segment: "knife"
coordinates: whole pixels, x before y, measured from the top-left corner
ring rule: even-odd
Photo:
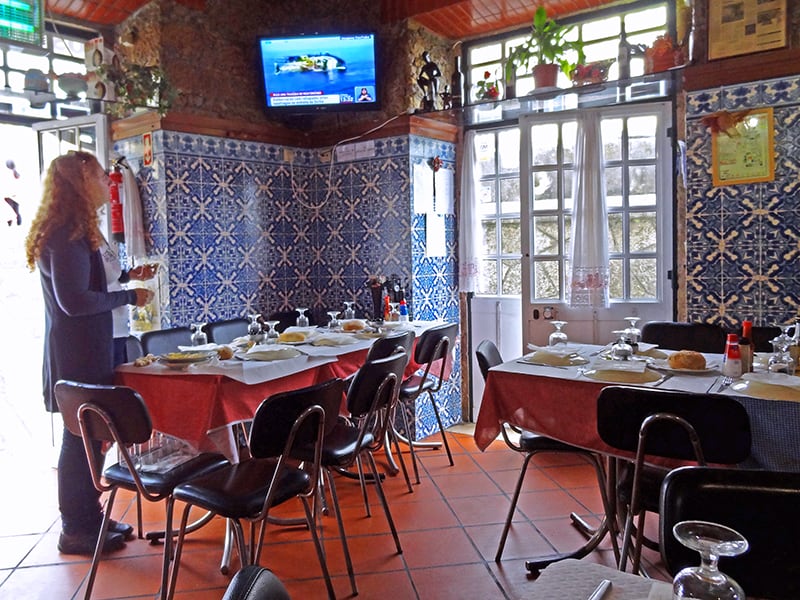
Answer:
[[[657,387],[659,386],[674,376],[674,373],[667,373],[667,374],[663,376],[660,380],[654,383],[651,387]]]
[[[605,596],[607,592],[612,586],[612,582],[608,579],[604,579],[597,587],[588,598],[587,600],[601,600]]]

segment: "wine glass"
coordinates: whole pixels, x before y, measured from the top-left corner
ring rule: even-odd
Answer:
[[[261,341],[263,338],[262,328],[259,319],[261,318],[261,314],[247,314],[250,321],[248,325],[248,335],[252,341],[257,342]]]
[[[329,329],[333,330],[339,327],[338,317],[340,313],[334,310],[335,311],[327,311],[327,315],[329,316],[330,320],[329,325]]]
[[[297,308],[295,309],[299,314],[298,318],[297,316],[296,325],[299,327],[309,327],[309,320],[306,314],[307,308]]]
[[[628,342],[632,345],[638,344],[641,338],[641,330],[636,326],[641,317],[633,316],[623,318],[629,323],[629,324],[625,331]]]
[[[568,323],[565,321],[554,320],[550,323],[555,327],[555,331],[550,334],[548,340],[548,346],[555,346],[559,344],[568,344],[568,337],[566,333],[561,330]]]
[[[270,321],[265,321],[264,324],[266,326],[266,330],[264,334],[265,340],[267,344],[274,344],[278,342],[279,334],[277,331],[276,326],[281,322],[277,320],[272,320]]]
[[[388,320],[391,321],[399,321],[400,314],[399,311],[399,302],[389,302],[390,310]]]
[[[208,343],[207,335],[203,330],[206,324],[205,322],[201,322],[197,323],[192,323],[190,327],[192,332],[191,337],[191,344],[194,346],[199,346],[204,345]]]
[[[356,319],[355,311],[353,307],[355,303],[351,301],[344,301],[345,309],[343,314],[343,318],[347,320]]]
[[[747,540],[738,532],[722,525],[703,521],[682,521],[673,526],[673,534],[683,545],[700,553],[701,557],[701,565],[696,567],[687,567],[677,573],[673,581],[673,600],[745,600],[745,593],[737,582],[717,569],[719,557],[743,554],[749,547]]]
[[[789,348],[793,340],[784,334],[782,334],[770,341],[773,347],[773,352],[768,361],[768,371],[774,373],[785,373],[791,375],[795,374],[795,362],[790,353]]]

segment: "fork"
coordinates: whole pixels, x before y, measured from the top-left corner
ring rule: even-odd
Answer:
[[[720,393],[733,383],[733,381],[732,377],[726,376],[722,377],[722,378],[718,388],[717,387],[716,393]]]

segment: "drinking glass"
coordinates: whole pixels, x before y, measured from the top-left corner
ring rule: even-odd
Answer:
[[[344,301],[345,309],[343,313],[343,319],[348,320],[355,319],[356,317],[354,307],[353,309],[354,302],[350,302]]]
[[[772,340],[773,352],[768,361],[768,371],[775,373],[785,373],[791,375],[795,374],[795,362],[791,355],[789,348],[793,340],[784,334],[782,334]]]
[[[399,311],[399,302],[390,302],[390,311],[388,321],[399,321],[400,314]]]
[[[192,331],[191,338],[191,344],[194,346],[199,346],[204,345],[208,343],[207,334],[203,331],[203,327],[207,324],[203,322],[201,323],[192,323],[190,327]]]
[[[555,320],[550,323],[555,327],[555,331],[550,334],[548,340],[548,346],[554,346],[560,344],[568,344],[568,337],[566,333],[561,330],[568,323],[565,321],[561,321]]]
[[[616,341],[611,345],[611,357],[615,360],[629,360],[633,353],[633,348],[628,337],[628,329],[624,330],[616,330],[612,332],[616,337]]]
[[[327,314],[330,319],[329,325],[329,329],[333,330],[339,327],[339,320],[338,322],[339,311],[328,311]]]
[[[306,312],[309,308],[297,308],[295,309],[299,314],[298,318],[297,316],[296,325],[299,327],[309,327],[309,320],[307,316],[306,317]]]
[[[262,340],[263,336],[261,324],[258,320],[261,318],[261,314],[247,314],[250,321],[248,325],[248,335],[254,342],[258,342]]]
[[[625,331],[628,342],[633,345],[638,343],[641,338],[641,330],[636,326],[641,317],[631,316],[624,318],[629,324]]]
[[[276,326],[281,322],[277,320],[273,320],[271,321],[265,321],[266,330],[264,334],[265,340],[267,344],[274,344],[278,342],[279,334],[277,331]]]
[[[734,556],[744,553],[749,547],[747,540],[738,532],[722,525],[703,521],[682,521],[673,526],[673,534],[683,545],[700,553],[701,557],[701,566],[684,568],[673,578],[673,600],[745,600],[745,595],[740,585],[730,577],[718,570],[718,558],[725,556]]]

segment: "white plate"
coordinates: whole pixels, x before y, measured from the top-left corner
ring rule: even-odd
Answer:
[[[668,361],[664,360],[654,360],[650,365],[652,368],[673,373],[690,374],[701,375],[710,373],[715,371],[720,367],[714,362],[707,363],[707,364],[705,369],[696,369],[674,368],[669,366]]]
[[[302,354],[298,349],[287,347],[282,348],[268,349],[262,349],[255,351],[239,351],[233,355],[240,360],[268,362],[293,358]]]
[[[195,351],[193,352],[177,352],[165,354],[158,357],[158,362],[163,364],[178,365],[186,365],[203,362],[210,360],[213,356],[218,355],[216,351],[209,352],[207,351]]]
[[[583,375],[588,378],[599,381],[611,383],[621,383],[638,384],[653,383],[661,380],[663,377],[660,373],[647,369],[643,372],[616,370],[593,369],[584,372]]]

